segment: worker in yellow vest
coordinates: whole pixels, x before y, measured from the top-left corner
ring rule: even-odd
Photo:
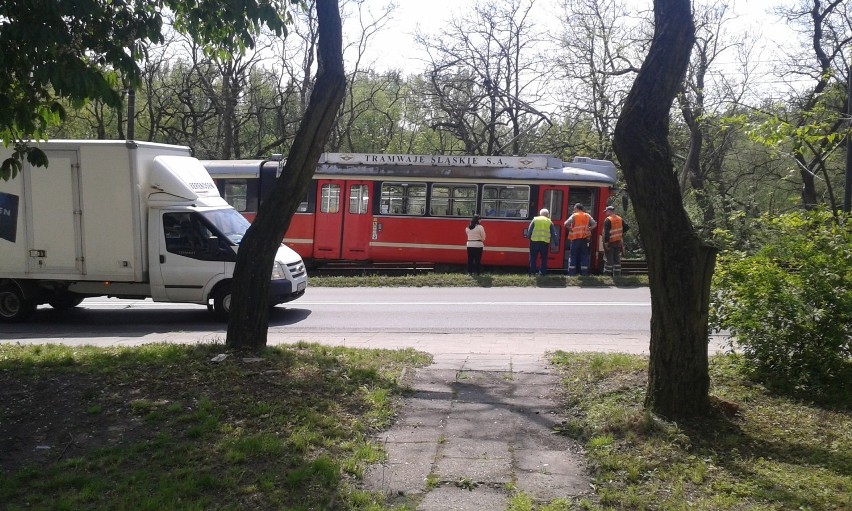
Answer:
[[[628,231],[629,227],[620,216],[615,213],[615,207],[611,205],[606,207],[605,211],[607,215],[603,224],[603,242],[605,258],[606,263],[604,273],[614,276],[619,276],[621,273],[621,257],[624,251],[623,234]]]
[[[578,274],[585,275],[589,275],[590,261],[590,246],[592,231],[598,224],[589,214],[584,211],[584,207],[581,203],[577,203],[574,208],[574,212],[564,223],[570,245],[568,275],[573,276]]]
[[[549,211],[544,208],[540,210],[539,215],[532,219],[527,229],[527,234],[530,244],[530,261],[529,276],[544,276],[547,272],[547,261],[548,251],[551,241],[558,242],[558,231],[551,221]],[[541,261],[540,266],[536,263],[539,257]]]

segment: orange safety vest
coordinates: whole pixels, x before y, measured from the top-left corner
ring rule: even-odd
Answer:
[[[591,232],[589,225],[591,217],[588,213],[582,212],[573,213],[573,220],[568,237],[569,240],[591,238]]]
[[[621,217],[617,215],[613,215],[607,218],[610,220],[609,243],[617,243],[622,241],[623,235],[623,221]]]

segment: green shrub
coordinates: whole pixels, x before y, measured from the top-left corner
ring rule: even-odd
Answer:
[[[729,251],[720,256],[714,278],[714,290],[710,310],[711,327],[729,331],[735,346],[744,356],[745,367],[752,377],[773,386],[801,392],[825,391],[838,388],[849,375],[852,352],[852,227],[848,218],[840,223],[827,210],[763,218],[765,238],[763,247],[752,256]]]

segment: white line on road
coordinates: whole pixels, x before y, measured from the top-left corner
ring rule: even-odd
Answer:
[[[359,307],[364,306],[439,306],[443,305],[460,306],[488,306],[501,305],[547,307],[580,306],[598,307],[607,306],[634,307],[651,307],[651,302],[637,302],[585,301],[565,302],[491,301],[484,301],[472,302],[468,301],[396,302],[363,302],[341,301],[314,301],[300,300],[283,304],[287,307],[316,306],[330,305]],[[130,302],[109,300],[88,299],[81,304],[82,308],[90,307],[107,306],[113,308],[170,308],[205,307],[194,304],[144,301]]]
[[[397,306],[420,306],[424,305],[435,306],[445,305],[474,306],[508,305],[519,306],[592,306],[596,307],[605,306],[628,306],[651,307],[651,302],[591,302],[587,301],[573,302],[557,302],[495,301],[472,302],[468,301],[452,302],[445,301],[435,302],[347,302],[318,301],[314,302],[308,301],[300,301],[296,302],[292,302],[291,306],[306,305],[336,305],[359,306],[388,306],[392,305]]]

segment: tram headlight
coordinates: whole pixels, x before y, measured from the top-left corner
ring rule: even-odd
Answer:
[[[273,266],[271,277],[271,280],[278,280],[287,278],[287,273],[284,264],[280,262],[276,261]]]

